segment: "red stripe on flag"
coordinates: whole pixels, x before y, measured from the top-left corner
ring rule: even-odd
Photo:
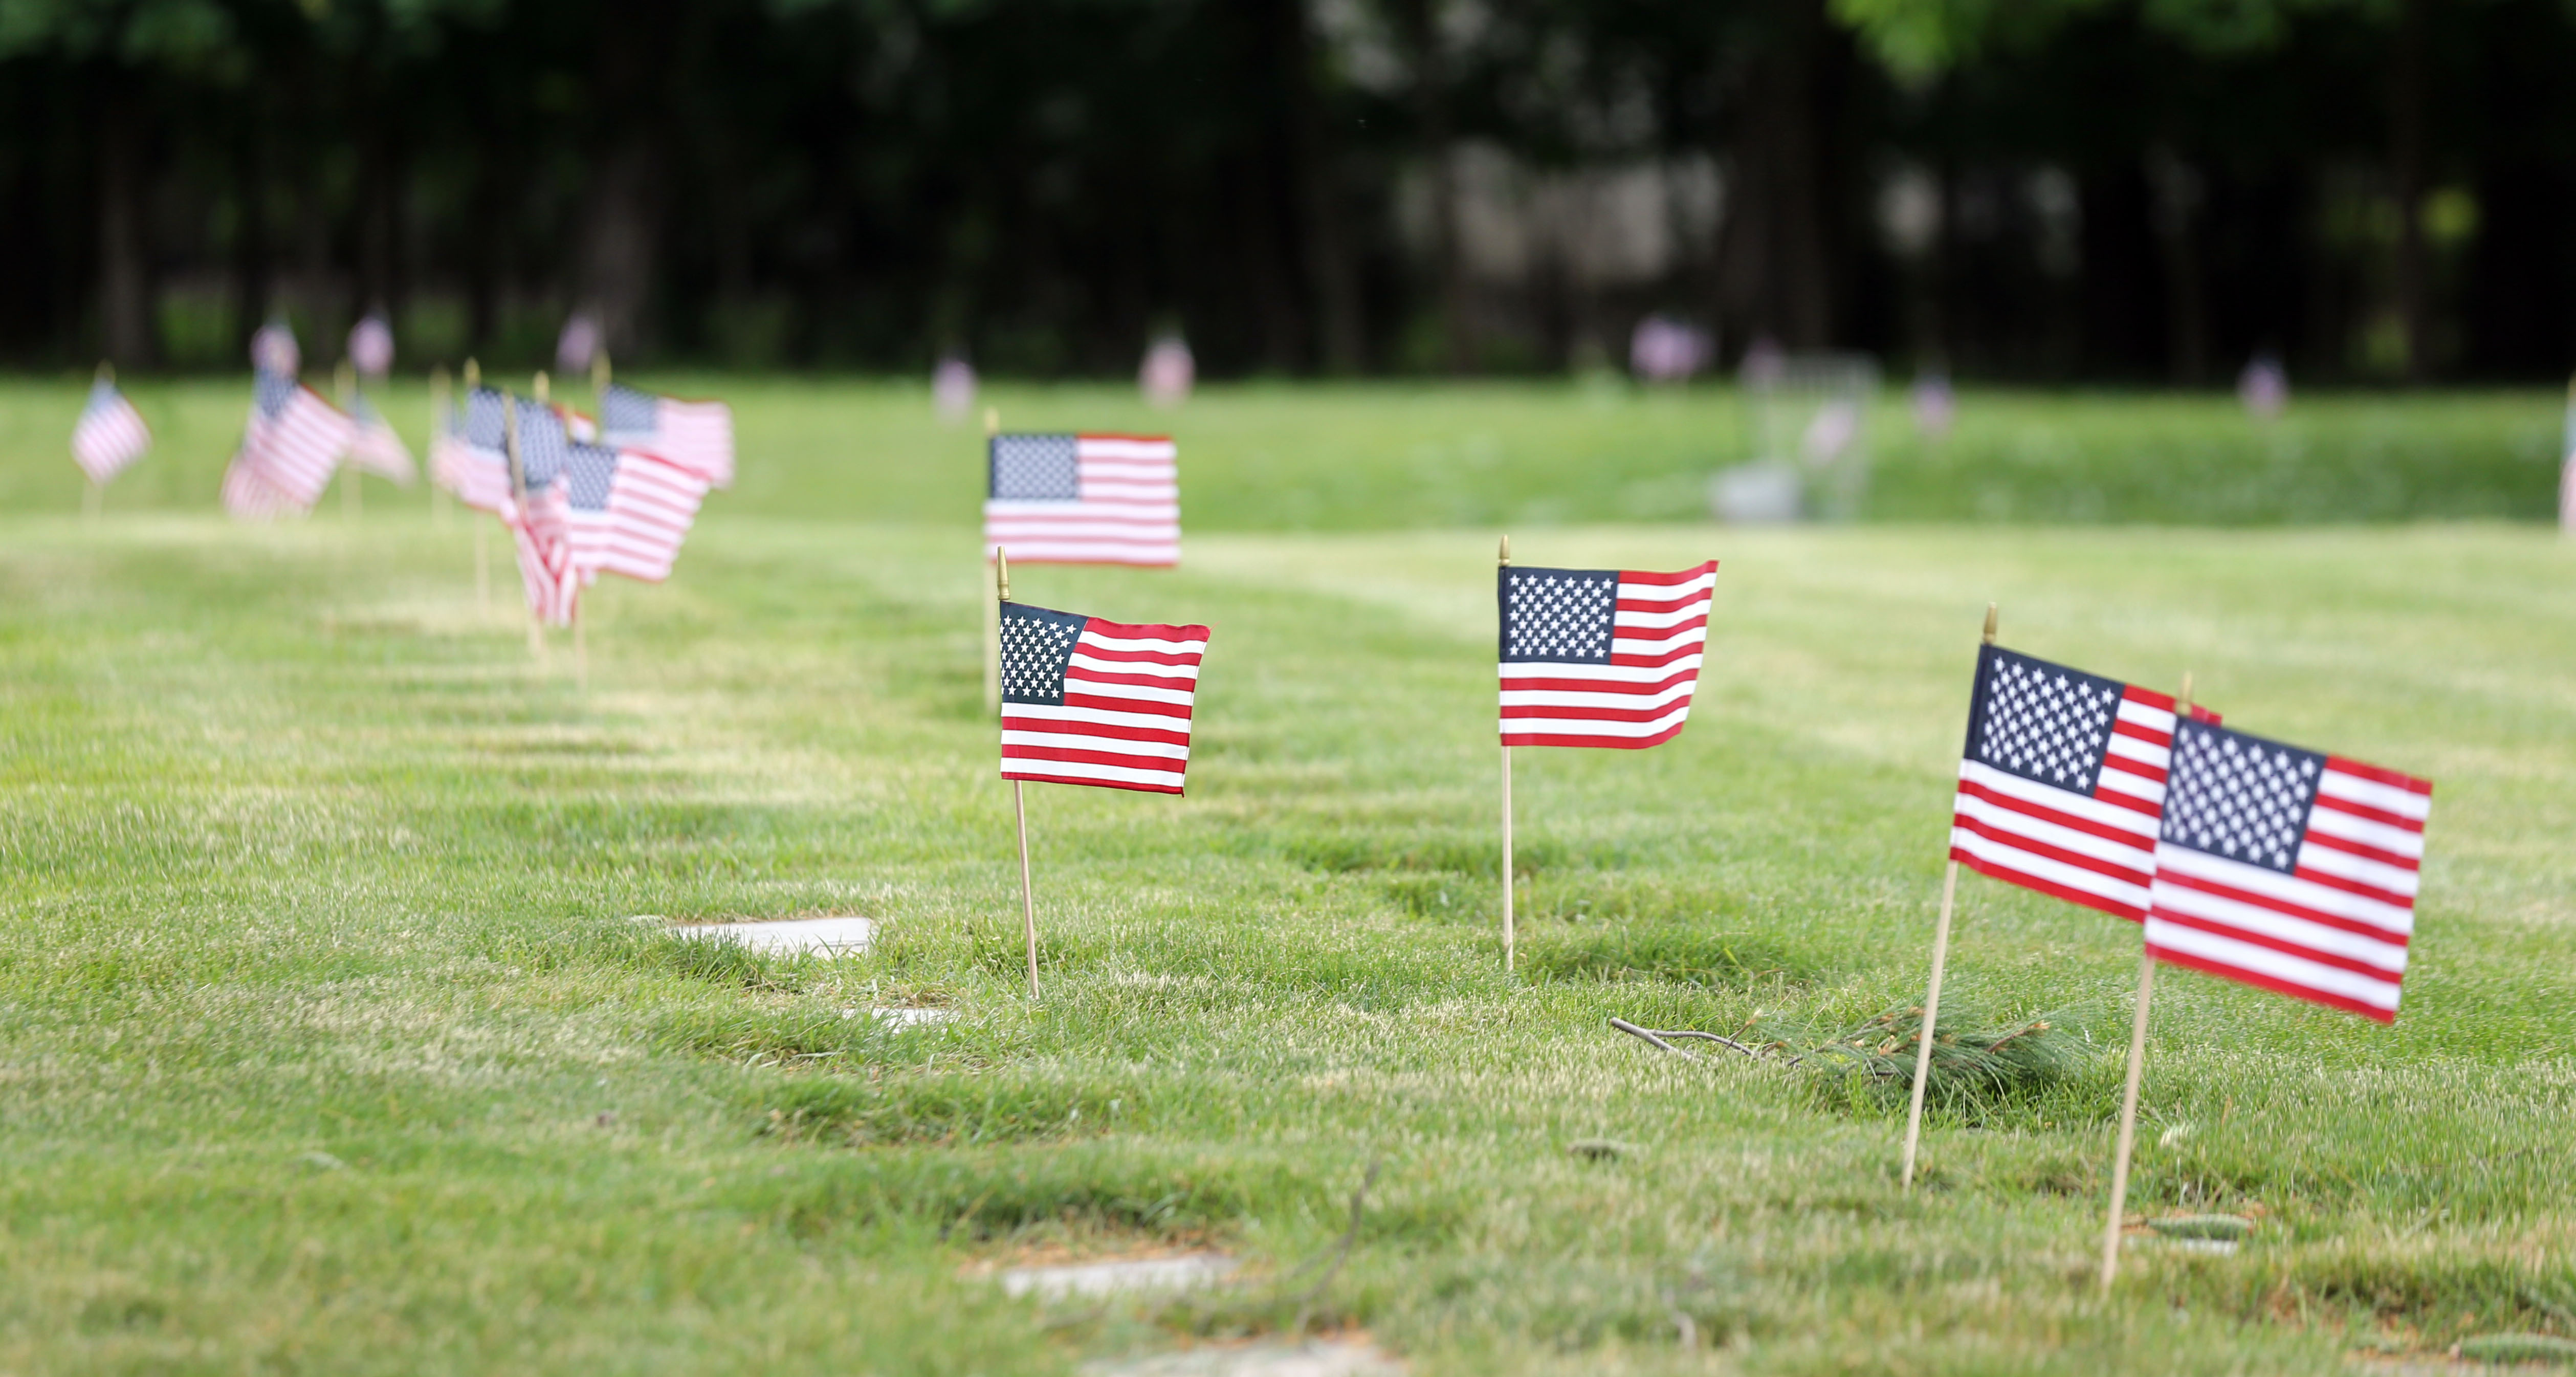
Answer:
[[[1986,860],[1955,845],[1950,852],[1951,859],[1980,874],[2134,922],[2144,922],[2144,908],[2124,905],[2104,896],[2072,887]]]

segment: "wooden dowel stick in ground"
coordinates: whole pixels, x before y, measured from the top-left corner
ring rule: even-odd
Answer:
[[[2156,964],[2154,956],[2143,949],[2115,1155],[2100,1269],[2100,1292],[2107,1297],[2115,1281],[2124,1223],[2126,1192],[2135,1136],[2136,1114],[2140,1093]],[[2176,709],[2177,720],[2189,718],[2192,695],[2192,677],[2186,672]]]
[[[1516,969],[1515,877],[1514,870],[1512,780],[1512,749],[1507,743],[1501,747],[1501,867],[1501,922],[1507,974]],[[1508,568],[1510,561],[1509,537],[1506,533],[1501,538],[1498,550],[1498,568]]]
[[[1918,1041],[1915,1073],[1910,1095],[1908,1120],[1903,1149],[1902,1189],[1909,1194],[1915,1175],[1922,1117],[1952,921],[1959,866],[1954,859],[1947,866],[1936,928],[1924,1015]],[[1988,604],[1980,644],[1992,645],[1996,637],[1998,622],[1997,605]]]
[[[1023,892],[1024,929],[1030,994],[1033,1001],[1040,997],[1037,934],[1034,912],[1033,884],[1027,840],[1024,781],[1014,780],[1014,808]],[[998,607],[1010,599],[1007,554],[997,550],[995,554],[995,596],[992,601],[998,618]],[[994,635],[998,654],[998,629]]]
[[[504,395],[504,444],[510,470],[514,508],[522,521],[526,520],[527,489],[517,426],[518,404],[516,398]],[[539,609],[532,603],[528,606],[527,639],[532,657],[542,662],[545,652],[545,638]]]

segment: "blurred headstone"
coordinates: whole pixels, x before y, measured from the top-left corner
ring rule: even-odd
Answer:
[[[2576,377],[2570,379],[2562,446],[2563,454],[2560,512],[2562,533],[2576,537]]]
[[[567,375],[579,375],[589,371],[601,344],[601,333],[596,321],[588,312],[576,312],[567,320],[559,334],[556,357],[558,371]]]
[[[2250,415],[2266,421],[2277,418],[2285,408],[2289,390],[2285,371],[2278,357],[2266,351],[2255,355],[2240,374],[2238,389],[2240,400]]]
[[[1867,408],[1879,385],[1876,360],[1861,354],[1789,354],[1766,339],[1749,350],[1741,366],[1754,464],[1779,466],[1763,482],[1777,482],[1780,471],[1795,479],[1799,490],[1792,512],[1838,518],[1856,515],[1865,494],[1869,460],[1866,429]],[[1718,485],[1712,485],[1712,507],[1722,519],[1786,519],[1729,516]],[[1753,478],[1746,477],[1741,500],[1765,512],[1772,508],[1754,497]]]
[[[1712,515],[1721,521],[1736,524],[1770,524],[1796,521],[1802,514],[1804,481],[1796,465],[1778,460],[1759,460],[1720,471],[1710,482],[1709,495]]]
[[[971,415],[977,392],[977,375],[971,365],[961,357],[951,354],[942,358],[934,371],[932,389],[935,410],[942,419],[954,422],[965,420]]]
[[[300,350],[292,328],[283,318],[273,318],[253,333],[250,345],[250,353],[255,369],[290,377],[296,376],[300,370]]]
[[[1771,386],[1779,381],[1785,368],[1786,354],[1776,340],[1766,335],[1758,337],[1750,344],[1739,365],[1739,383],[1750,390]]]
[[[1912,417],[1918,434],[1934,440],[1946,436],[1955,421],[1956,405],[1954,391],[1945,373],[1935,370],[1919,376],[1912,390]]]
[[[390,325],[380,313],[371,312],[352,328],[347,345],[347,354],[352,364],[362,376],[381,380],[389,373],[395,357],[395,341]]]
[[[1631,371],[1642,381],[1657,383],[1683,382],[1707,368],[1714,359],[1714,341],[1709,332],[1659,313],[1643,318],[1632,333],[1630,357]]]
[[[1186,342],[1175,333],[1157,338],[1146,354],[1139,373],[1140,389],[1147,403],[1160,407],[1177,407],[1187,401],[1194,385],[1194,359]]]

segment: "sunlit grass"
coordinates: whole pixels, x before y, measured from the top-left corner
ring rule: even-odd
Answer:
[[[408,511],[250,531],[197,515],[17,518],[0,532],[0,1371],[1037,1371],[1291,1321],[1277,1277],[1331,1245],[1369,1162],[1386,1164],[1319,1322],[1362,1325],[1425,1372],[2333,1371],[2358,1348],[2433,1349],[2489,1328],[2561,1332],[2545,1305],[2575,1302],[2576,990],[2576,553],[2527,527],[2230,534],[2090,530],[1531,530],[1523,559],[1652,567],[1722,557],[1712,659],[1689,732],[1657,752],[1521,752],[1522,976],[1501,973],[1495,926],[1490,533],[1200,535],[1177,573],[1022,569],[1015,592],[1051,605],[1214,626],[1187,799],[1039,787],[1029,797],[1048,995],[1024,998],[1009,806],[978,697],[979,576],[969,529],[762,519],[720,496],[668,587],[608,586],[590,603],[591,692],[575,692],[563,642],[532,664],[510,610],[476,613],[466,532]],[[1606,1026],[1845,1028],[1919,996],[1969,665],[1989,598],[2012,645],[2163,686],[2186,671],[2233,723],[2429,775],[2439,786],[2415,964],[2393,1029],[2180,974],[2160,987],[2136,1206],[2261,1212],[2264,1227],[2233,1259],[2143,1250],[2113,1303],[2089,1293],[2136,930],[1972,878],[1964,883],[1952,998],[1991,1023],[2045,1014],[2079,1039],[2064,1076],[1930,1128],[1928,1190],[1899,1195],[1892,1111],[1776,1066],[1673,1061]],[[1250,1284],[1166,1308],[1008,1303],[971,1268],[1025,1250],[1210,1242],[1248,1259]],[[874,954],[786,963],[670,940],[630,918],[832,913],[884,919]],[[956,1009],[953,1024],[889,1034],[865,1010],[928,1001]]]

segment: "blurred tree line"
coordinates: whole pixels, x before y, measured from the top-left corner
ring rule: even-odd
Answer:
[[[1996,378],[2217,381],[2260,350],[2315,378],[2553,377],[2576,359],[2576,15],[2570,0],[625,0],[0,0],[0,361],[54,367],[104,354],[130,366],[237,367],[246,333],[275,313],[329,339],[368,308],[391,313],[410,359],[539,360],[568,311],[591,312],[622,360],[916,369],[953,350],[990,370],[1041,375],[1126,372],[1152,333],[1182,330],[1210,372],[1519,371],[1615,362],[1635,321],[1657,311],[1712,325],[1730,358],[1754,342],[1873,350],[1900,365]]]

